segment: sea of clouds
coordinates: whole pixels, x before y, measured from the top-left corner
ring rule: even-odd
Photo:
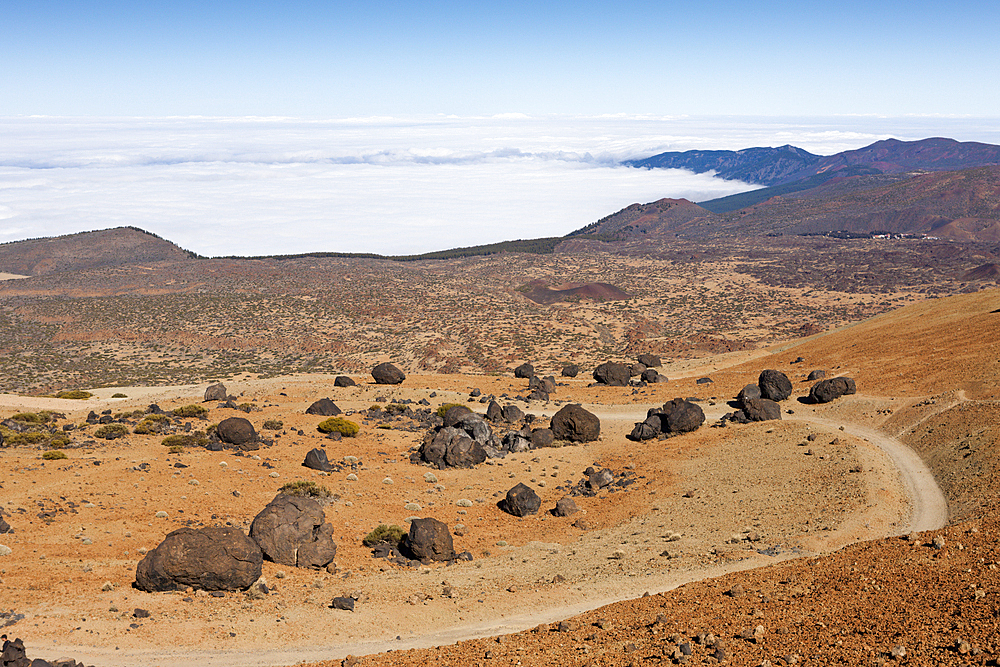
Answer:
[[[822,155],[857,148],[888,137],[910,140],[936,136],[1000,144],[1000,127],[995,120],[928,117],[886,118],[857,116],[827,119],[664,117],[533,117],[513,114],[484,118],[431,117],[316,120],[281,118],[76,118],[28,117],[0,118],[0,243],[129,225],[148,230],[204,256],[291,254],[316,251],[409,254],[516,239],[563,235],[631,204],[669,197],[703,201],[751,189],[750,185],[680,170],[644,170],[620,166],[622,160],[691,149],[733,149],[791,144]]]

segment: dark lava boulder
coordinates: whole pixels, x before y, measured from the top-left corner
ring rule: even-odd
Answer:
[[[372,369],[371,374],[376,384],[385,385],[396,385],[400,384],[405,380],[405,376],[403,372],[391,363],[384,362],[379,364]]]
[[[467,415],[472,414],[472,410],[463,405],[452,405],[445,413],[443,419],[444,426],[448,427],[452,427]]]
[[[639,363],[633,363],[628,366],[629,372],[630,377],[639,377],[647,370],[647,366],[643,364]]]
[[[806,380],[810,382],[815,382],[823,379],[827,376],[824,370],[817,369],[810,372]]]
[[[148,592],[183,590],[188,587],[209,591],[245,590],[261,576],[263,558],[261,548],[238,528],[223,526],[209,526],[198,529],[184,527],[169,533],[161,544],[147,554],[137,565],[135,586],[139,589]]]
[[[561,372],[561,376],[565,377],[574,378],[579,374],[580,370],[579,366],[576,364],[568,364],[562,368]]]
[[[244,450],[254,450],[259,449],[259,437],[250,421],[241,417],[230,417],[220,422],[216,429],[216,434],[221,442],[232,445],[236,448]]]
[[[268,559],[281,564],[305,568],[310,567],[321,568],[332,562],[336,556],[336,545],[333,541],[333,526],[326,522],[323,507],[315,499],[305,496],[294,496],[279,493],[253,520],[250,530],[250,536],[259,546],[261,551]]]
[[[8,522],[4,518],[2,508],[0,508],[0,534],[10,532],[11,528]]]
[[[347,376],[337,376],[334,380],[334,387],[347,387],[356,386],[356,382],[351,378]]]
[[[748,421],[754,422],[781,419],[781,409],[777,402],[764,398],[747,398],[742,401],[742,411]]]
[[[446,561],[453,560],[456,555],[454,550],[453,539],[446,523],[432,518],[418,518],[412,520],[408,533],[403,539],[400,546],[402,552],[417,560]]]
[[[632,431],[626,437],[631,440],[639,442],[656,438],[661,432],[659,423],[660,419],[656,417],[656,424],[649,423],[649,419],[643,422],[636,423]]]
[[[502,417],[502,407],[494,400],[490,400],[485,415],[486,419],[495,423],[501,421]]]
[[[774,401],[781,401],[786,399],[791,395],[792,389],[792,384],[788,377],[780,371],[772,369],[768,369],[761,372],[758,380],[761,396]]]
[[[597,440],[600,434],[600,421],[597,416],[584,409],[578,404],[564,405],[551,419],[551,429],[556,439],[577,442],[588,442]]]
[[[661,409],[661,427],[664,433],[682,433],[694,431],[700,427],[705,421],[705,416],[701,407],[690,401],[681,398],[677,398],[665,403]]]
[[[322,449],[314,448],[308,452],[302,465],[308,468],[324,472],[331,472],[335,468],[329,463],[326,451]]]
[[[503,406],[502,415],[503,420],[509,423],[513,423],[518,422],[524,419],[525,415],[523,411],[515,405],[511,404]]]
[[[223,383],[219,383],[208,386],[204,394],[203,402],[216,401],[224,401],[228,400],[227,389]]]
[[[12,641],[3,641],[3,650],[0,654],[0,664],[4,667],[51,667],[52,664],[40,659],[30,660],[26,657],[26,651],[23,642],[21,638],[16,638]]]
[[[533,430],[531,434],[531,448],[538,448],[549,447],[553,446],[555,438],[553,431],[548,428],[539,428]]]
[[[742,402],[748,399],[757,399],[761,398],[761,391],[757,384],[748,384],[740,390],[736,397],[738,401]]]
[[[638,356],[637,361],[647,367],[657,367],[661,366],[661,360],[659,356],[651,354],[642,354]]]
[[[835,378],[821,380],[811,387],[809,394],[809,401],[815,403],[825,403],[830,402],[842,396],[856,393],[856,387],[853,379],[845,377],[837,377]]]
[[[306,409],[306,414],[324,416],[335,416],[342,413],[341,409],[328,397],[317,400]]]
[[[523,483],[519,483],[508,491],[504,499],[500,504],[503,511],[515,516],[521,517],[538,513],[541,503],[540,497],[529,487]]]
[[[535,375],[534,369],[532,364],[528,363],[524,363],[514,369],[514,377],[516,378],[529,379]]]
[[[620,363],[608,361],[601,364],[593,371],[593,377],[595,381],[601,384],[609,386],[627,386],[630,378],[628,367]]]
[[[431,431],[419,450],[420,460],[431,464],[440,469],[448,467],[471,468],[483,462],[487,457],[486,453],[481,444],[469,436],[466,431],[459,427],[448,426],[442,428],[435,432]]]
[[[572,497],[568,496],[563,496],[556,504],[552,512],[553,516],[563,517],[572,515],[579,511],[579,508]]]
[[[536,376],[532,376],[529,381],[529,389],[536,390],[536,389],[547,395],[556,392],[556,385],[554,377],[550,376],[542,377]]]

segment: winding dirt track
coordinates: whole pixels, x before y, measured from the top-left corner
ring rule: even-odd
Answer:
[[[28,646],[29,654],[53,659],[67,654],[88,663],[105,664],[126,664],[147,667],[225,667],[236,664],[252,667],[260,667],[337,659],[350,655],[366,655],[388,651],[438,646],[476,638],[511,633],[563,619],[619,601],[639,597],[643,592],[662,593],[691,582],[719,576],[727,573],[752,569],[799,556],[790,553],[774,558],[762,556],[735,563],[706,568],[694,573],[674,573],[644,580],[639,584],[623,582],[613,594],[603,599],[591,599],[576,605],[562,606],[474,625],[454,626],[444,631],[393,641],[360,642],[349,645],[286,648],[252,651],[204,651],[178,650],[165,652],[161,649],[114,651],[81,646]],[[839,419],[834,421],[810,415],[786,419],[807,423],[829,431],[839,430],[865,440],[879,448],[892,463],[906,491],[911,508],[909,524],[896,533],[939,529],[946,524],[948,512],[946,500],[930,471],[916,453],[897,439],[873,429]],[[603,420],[626,422],[640,421],[646,417],[645,411],[637,412],[631,407],[619,410],[602,406],[587,406]],[[887,536],[872,529],[860,539],[874,539]],[[707,415],[709,419],[718,419],[720,413]]]

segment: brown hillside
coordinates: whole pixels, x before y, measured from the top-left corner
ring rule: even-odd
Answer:
[[[192,254],[172,243],[147,232],[131,227],[122,227],[113,229],[81,233],[57,237],[25,240],[0,245],[0,272],[24,275],[42,275],[63,272],[73,272],[104,267],[192,259]]]
[[[614,286],[606,283],[568,283],[550,287],[540,280],[535,280],[517,289],[526,297],[537,304],[548,305],[559,302],[586,300],[599,302],[623,300],[631,298],[629,294]]]

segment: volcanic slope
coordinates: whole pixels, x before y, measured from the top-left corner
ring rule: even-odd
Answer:
[[[693,642],[700,632],[721,637],[729,664],[872,662],[902,645],[911,664],[935,664],[957,654],[963,640],[985,660],[997,659],[998,550],[987,535],[996,530],[997,382],[996,318],[1000,317],[1000,291],[989,290],[913,305],[846,328],[771,349],[730,354],[662,369],[672,381],[638,390],[592,387],[581,379],[557,387],[557,401],[578,402],[602,415],[602,437],[596,444],[531,451],[476,470],[435,471],[440,489],[405,459],[422,434],[372,420],[368,405],[389,400],[465,401],[472,387],[497,396],[524,391],[524,381],[495,376],[415,376],[396,389],[366,385],[337,391],[326,377],[231,380],[231,387],[259,409],[247,413],[254,422],[283,418],[284,434],[255,458],[194,450],[166,456],[158,440],[141,435],[70,451],[69,461],[42,464],[34,447],[2,449],[6,516],[17,532],[7,542],[16,552],[46,557],[7,561],[1,590],[6,605],[28,616],[7,633],[29,631],[34,656],[75,655],[105,664],[283,664],[355,653],[448,643],[462,637],[514,633],[440,648],[391,651],[361,659],[363,665],[485,664],[592,665],[660,664],[683,642],[691,642],[697,665],[719,648]],[[226,520],[244,527],[285,480],[311,479],[332,485],[340,499],[326,508],[340,546],[336,573],[296,571],[265,563],[265,577],[278,591],[264,600],[147,594],[129,590],[139,549],[153,547],[169,529]],[[788,372],[794,389],[783,421],[701,430],[667,440],[633,444],[623,437],[647,409],[677,395],[697,397],[712,421],[730,409],[724,402],[766,367]],[[379,522],[404,524],[411,502],[456,528],[456,548],[474,553],[474,562],[407,571],[372,559],[359,539]],[[884,453],[857,433],[876,428],[887,438],[912,442],[966,522],[941,530],[944,548],[929,547],[932,533],[903,541],[913,524],[905,487]],[[541,515],[518,520],[499,512],[493,501],[518,480],[533,485],[548,509],[588,465],[606,467],[638,480],[624,492],[577,499],[585,513],[576,518]],[[363,424],[357,440],[337,445],[330,454],[359,456],[364,464],[352,482],[345,471],[324,477],[300,467],[305,450],[322,444],[303,408],[319,394],[328,394]],[[101,389],[93,405],[56,404],[76,424],[91,406],[139,407],[153,399],[166,409],[192,401],[205,387]],[[812,368],[856,378],[860,393],[820,406],[805,403]],[[39,409],[48,399],[4,396],[8,410]],[[334,595],[358,596],[355,614],[328,608]],[[559,405],[529,404],[542,423]],[[212,422],[234,412],[210,406]],[[971,470],[963,485],[947,480]],[[831,556],[815,557],[868,538]],[[637,598],[601,607],[602,600]],[[151,612],[137,620],[132,607]],[[276,651],[261,654],[262,639]]]

